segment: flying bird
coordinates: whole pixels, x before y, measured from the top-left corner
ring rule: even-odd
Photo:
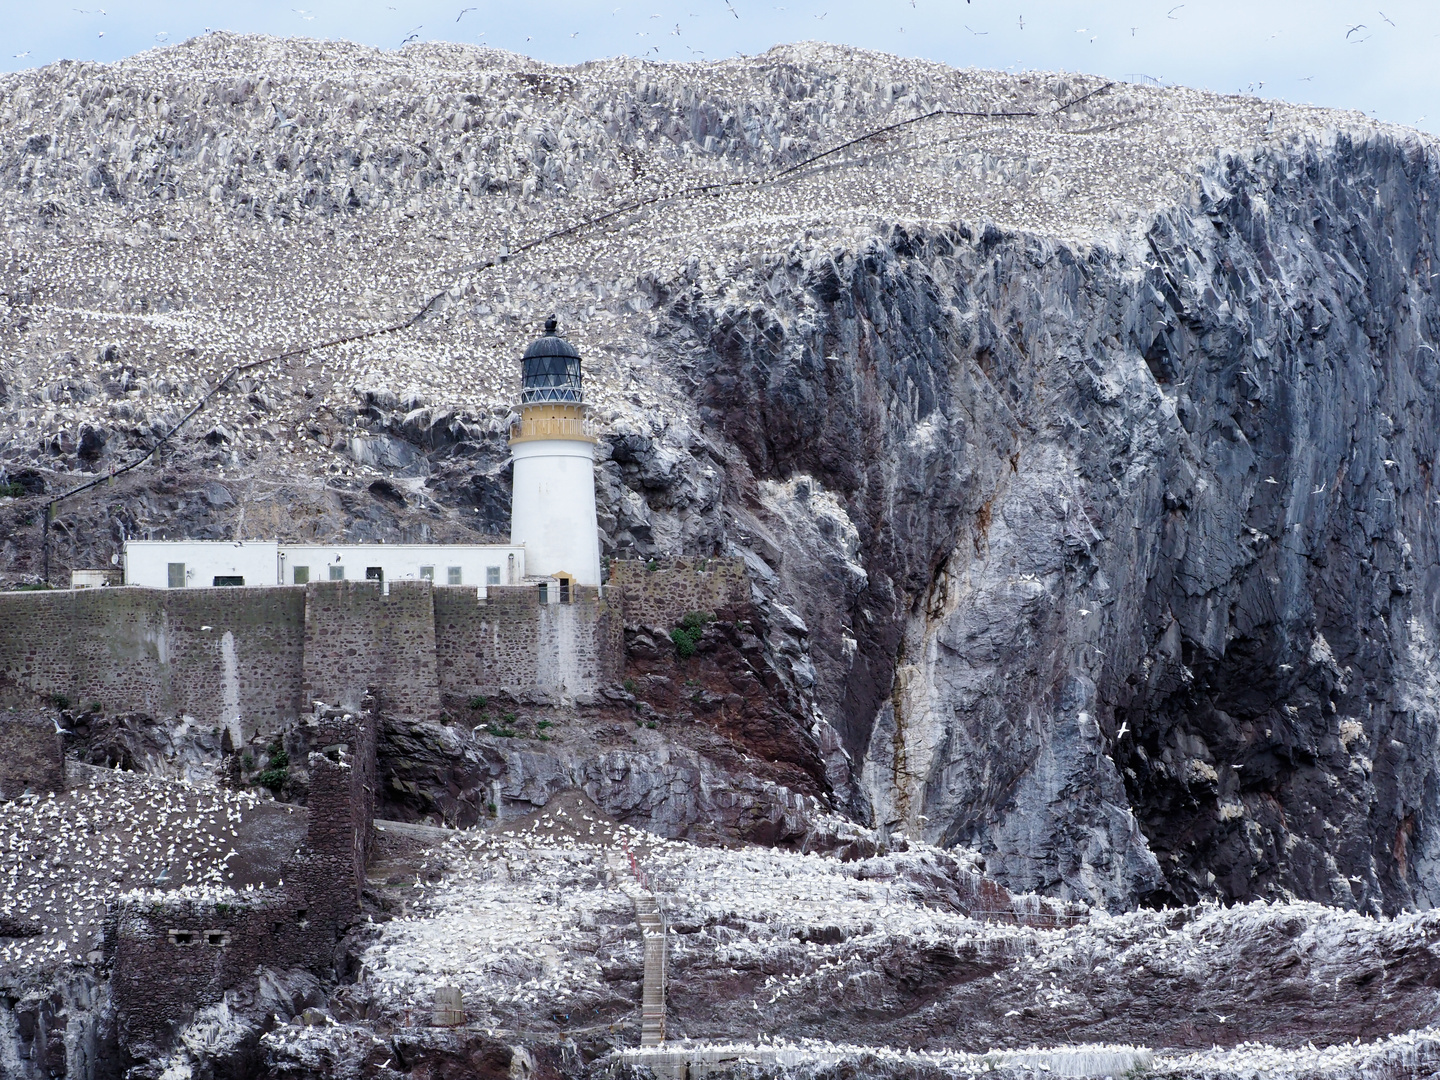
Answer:
[[[476,7],[469,7],[463,10],[457,15],[456,24],[462,19],[464,14],[479,9]]]
[[[1349,28],[1345,36],[1348,40],[1352,34],[1362,29],[1367,29],[1366,24],[1357,24]]]
[[[1387,23],[1393,27],[1397,25],[1381,10],[1379,13],[1382,19]]]
[[[739,18],[738,12],[736,10],[730,0],[725,0],[727,8],[728,8],[733,16],[738,20]]]
[[[408,36],[403,39],[400,45],[402,47],[409,42],[418,38],[418,30],[423,28],[423,23],[421,26],[417,26]]]
[[[1177,19],[1177,16],[1173,13],[1186,6],[1183,3],[1171,8],[1167,14],[1167,18],[1172,19]]]

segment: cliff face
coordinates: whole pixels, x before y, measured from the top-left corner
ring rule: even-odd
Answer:
[[[691,68],[612,60],[563,71],[491,51],[428,46],[385,55],[347,45],[211,37],[106,68],[78,64],[9,76],[0,89],[0,193],[6,225],[0,400],[4,477],[27,494],[0,501],[0,572],[14,582],[38,573],[41,500],[144,453],[235,361],[369,329],[375,338],[283,358],[231,384],[146,468],[58,508],[53,569],[106,564],[127,536],[466,540],[507,531],[506,431],[519,348],[549,310],[581,347],[602,440],[596,489],[607,555],[740,553],[752,569],[759,635],[786,690],[786,715],[828,721],[849,751],[826,762],[835,797],[862,821],[977,849],[1005,884],[1108,904],[1291,896],[1372,910],[1431,904],[1440,885],[1436,796],[1436,452],[1435,151],[1426,141],[1349,116],[1194,93],[979,72],[813,45]],[[939,109],[948,111],[807,164],[812,155]],[[565,230],[626,205],[603,229]],[[379,333],[436,299],[408,330]]]
[[[779,558],[772,560],[811,628],[820,707],[839,719],[877,821],[983,850],[991,872],[1013,886],[1118,902],[1296,895],[1370,909],[1434,903],[1436,692],[1436,444],[1435,159],[1415,147],[1340,139],[1326,151],[1230,156],[1205,178],[1196,204],[1159,216],[1143,240],[1127,247],[1086,249],[996,230],[898,228],[852,253],[820,252],[766,266],[724,299],[680,290],[667,313],[708,347],[699,396],[702,417],[737,447],[737,487]],[[780,498],[772,477],[792,477]]]

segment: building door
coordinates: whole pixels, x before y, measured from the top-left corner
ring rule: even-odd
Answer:
[[[168,588],[185,588],[186,568],[184,563],[168,563]]]

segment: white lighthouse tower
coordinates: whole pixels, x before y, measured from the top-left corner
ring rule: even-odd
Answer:
[[[512,427],[510,442],[513,456],[511,543],[525,545],[525,568],[527,577],[561,578],[576,585],[599,586],[600,580],[598,529],[594,488],[594,438],[583,399],[580,355],[573,345],[557,335],[554,316],[545,323],[545,334],[525,349],[519,422]]]

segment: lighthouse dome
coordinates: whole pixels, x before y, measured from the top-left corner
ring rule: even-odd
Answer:
[[[575,347],[557,334],[557,321],[552,317],[545,323],[545,334],[527,347],[523,357],[522,404],[557,403],[580,404],[583,399],[580,355]]]

